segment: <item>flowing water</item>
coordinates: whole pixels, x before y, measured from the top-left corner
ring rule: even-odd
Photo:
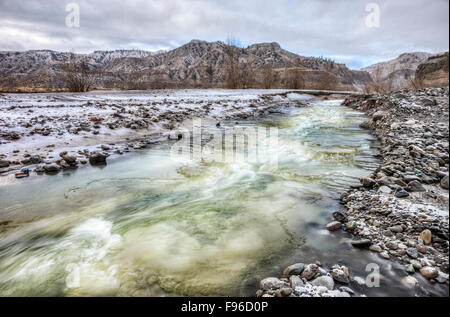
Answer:
[[[368,253],[355,250],[346,244],[344,234],[331,235],[322,228],[330,219],[330,213],[340,208],[336,198],[360,177],[375,169],[377,163],[374,154],[374,138],[358,127],[365,118],[362,114],[341,106],[334,101],[316,103],[307,108],[290,110],[283,115],[232,124],[249,127],[275,127],[279,129],[279,142],[276,148],[277,160],[251,163],[243,159],[228,163],[181,162],[170,159],[170,144],[161,144],[144,151],[118,158],[103,168],[88,167],[51,177],[33,177],[25,181],[0,184],[0,256],[0,296],[218,296],[255,295],[258,279],[272,275],[279,276],[283,266],[298,262],[308,263],[317,260],[332,264],[339,262],[347,265],[355,272],[363,272],[366,264],[374,261]],[[392,292],[395,286],[377,292]]]

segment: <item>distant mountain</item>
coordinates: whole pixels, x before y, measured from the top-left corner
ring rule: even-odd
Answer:
[[[171,51],[154,53],[134,50],[99,51],[89,54],[77,54],[77,56],[84,59],[97,74],[96,88],[123,88],[127,89],[160,88],[227,87],[231,67],[236,63],[235,71],[239,80],[239,88],[263,88],[268,85],[272,88],[292,88],[356,90],[372,80],[367,72],[350,70],[344,65],[320,58],[301,56],[282,49],[278,43],[266,43],[252,45],[246,48],[235,48],[230,51],[230,46],[222,42],[209,42],[194,40],[189,43]],[[44,50],[38,51],[14,52],[0,52],[0,86],[2,90],[22,90],[26,91],[40,89],[65,89],[63,66],[69,59],[71,54]]]
[[[411,82],[415,77],[416,71],[419,65],[426,61],[431,55],[431,54],[424,52],[415,52],[411,53],[407,53],[401,54],[398,58],[377,64],[361,69],[361,70],[369,73],[373,80],[385,86],[389,90],[394,89],[398,89],[409,86]]]

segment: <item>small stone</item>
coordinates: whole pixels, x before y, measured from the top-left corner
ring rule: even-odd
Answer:
[[[60,170],[60,166],[54,163],[51,164],[42,166],[44,167],[42,168],[46,171],[44,172],[51,173],[56,173]]]
[[[373,245],[369,247],[370,250],[374,252],[381,253],[382,251],[382,249],[380,245]]]
[[[438,283],[443,284],[448,282],[449,280],[449,274],[446,274],[440,271],[439,270],[438,275],[435,279]]]
[[[95,152],[90,155],[89,156],[89,162],[93,165],[105,164],[107,156],[104,154],[96,152]]]
[[[406,276],[408,277],[403,278],[401,282],[403,286],[404,286],[409,289],[413,289],[419,285],[419,283],[417,279],[411,276]]]
[[[376,181],[374,179],[367,177],[366,178],[362,178],[361,181],[362,185],[366,188],[372,188],[376,185]]]
[[[347,222],[345,225],[346,230],[351,231],[355,230],[357,226],[357,223],[354,221],[349,221],[351,222]]]
[[[387,241],[385,244],[387,248],[393,250],[397,250],[399,248],[397,243],[396,243],[392,241]]]
[[[348,217],[346,213],[345,212],[337,211],[338,212],[334,212],[332,215],[335,220],[341,223],[346,223],[348,219]]]
[[[441,184],[440,184],[443,189],[449,190],[449,175],[447,175],[441,180]]]
[[[286,268],[283,272],[283,276],[288,277],[292,275],[300,275],[303,271],[305,268],[305,264],[301,263],[297,263]]]
[[[345,272],[339,269],[333,269],[331,272],[331,274],[333,278],[335,281],[343,284],[347,284],[349,283],[349,279]]]
[[[419,251],[415,248],[408,248],[406,251],[406,253],[409,257],[413,259],[417,259],[419,257],[418,252]]]
[[[416,180],[414,180],[408,184],[407,190],[411,192],[425,192],[426,190],[420,182]]]
[[[379,112],[374,113],[372,117],[373,121],[376,122],[380,120],[381,120],[388,115],[388,113],[383,111],[379,111]]]
[[[372,245],[372,241],[368,239],[363,239],[361,240],[357,240],[351,241],[351,243],[354,247],[361,248],[366,248],[371,246]]]
[[[260,289],[263,290],[267,291],[270,290],[274,290],[289,286],[287,283],[282,281],[277,278],[274,278],[270,277],[272,278],[267,278],[261,281],[260,284]]]
[[[398,191],[397,192],[395,195],[397,198],[406,198],[410,196],[410,194],[404,190],[402,189]]]
[[[282,288],[280,289],[275,292],[275,297],[288,297],[292,294],[293,290],[290,288]]]
[[[428,279],[433,279],[438,277],[439,276],[439,272],[437,268],[428,266],[421,269],[420,268],[420,273],[425,277]]]
[[[340,229],[342,225],[341,222],[335,221],[333,222],[332,222],[328,224],[327,223],[326,229],[329,231],[336,231]]]
[[[406,264],[405,267],[406,272],[410,273],[408,274],[413,274],[415,273],[415,269],[413,265],[411,264]]]
[[[351,279],[352,284],[353,284],[359,289],[361,289],[365,287],[366,286],[366,282],[365,279],[364,279],[360,277],[355,277]]]
[[[388,188],[390,187],[385,186],[381,186],[378,191],[379,193],[390,194],[392,193],[392,189]]]
[[[432,235],[431,231],[427,229],[428,230],[424,230],[420,235],[420,240],[421,238],[422,242],[423,240],[425,245],[430,245],[432,241]]]
[[[427,254],[427,250],[426,246],[425,246],[422,244],[418,244],[416,247],[416,248],[418,251],[419,252],[422,254]]]
[[[307,279],[305,280],[310,280],[314,278],[318,271],[319,267],[315,264],[310,264],[308,265],[307,265],[301,275],[301,277]]]
[[[311,284],[315,286],[320,287],[320,286],[325,287],[329,290],[333,290],[335,284],[333,280],[334,279],[329,276],[320,276],[311,282]]]
[[[299,287],[303,287],[304,285],[304,283],[300,277],[296,275],[291,275],[289,279],[291,288],[295,290],[295,289]]]
[[[395,233],[399,233],[403,232],[403,227],[400,225],[396,225],[398,226],[393,226],[389,228],[390,231]]]
[[[0,160],[0,168],[2,168],[9,167],[10,163],[9,161],[4,160]]]

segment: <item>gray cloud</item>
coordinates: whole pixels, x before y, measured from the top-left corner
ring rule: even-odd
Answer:
[[[356,68],[395,57],[404,52],[417,51],[428,51],[434,53],[449,49],[449,0],[373,0],[369,1],[351,0],[280,0],[276,1],[262,0],[132,0],[128,1],[112,0],[80,0],[76,1],[46,0],[41,1],[27,0],[0,0],[0,50],[51,49],[61,51],[89,52],[96,50],[119,49],[144,49],[149,50],[172,49],[193,39],[199,39],[213,41],[224,40],[231,34],[240,39],[243,44],[262,42],[279,42],[284,48],[306,56],[327,56]],[[67,14],[65,7],[70,2],[79,3],[81,11],[81,28],[66,28],[65,21]],[[381,10],[380,28],[369,28],[365,25],[366,5],[370,2],[378,3]]]

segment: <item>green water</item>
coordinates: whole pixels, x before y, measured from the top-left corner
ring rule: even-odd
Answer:
[[[222,296],[254,294],[257,279],[278,273],[282,266],[300,261],[343,258],[358,263],[352,250],[337,254],[338,241],[322,231],[323,225],[330,221],[330,213],[339,208],[336,197],[358,178],[372,171],[377,164],[373,156],[373,137],[358,127],[365,116],[331,101],[314,104],[308,108],[292,110],[287,115],[238,123],[239,126],[277,127],[279,131],[279,146],[272,150],[278,159],[252,163],[242,160],[225,163],[178,162],[171,159],[169,144],[160,144],[147,150],[115,159],[103,168],[89,167],[51,177],[32,177],[26,181],[0,182],[0,255],[0,296]]]

